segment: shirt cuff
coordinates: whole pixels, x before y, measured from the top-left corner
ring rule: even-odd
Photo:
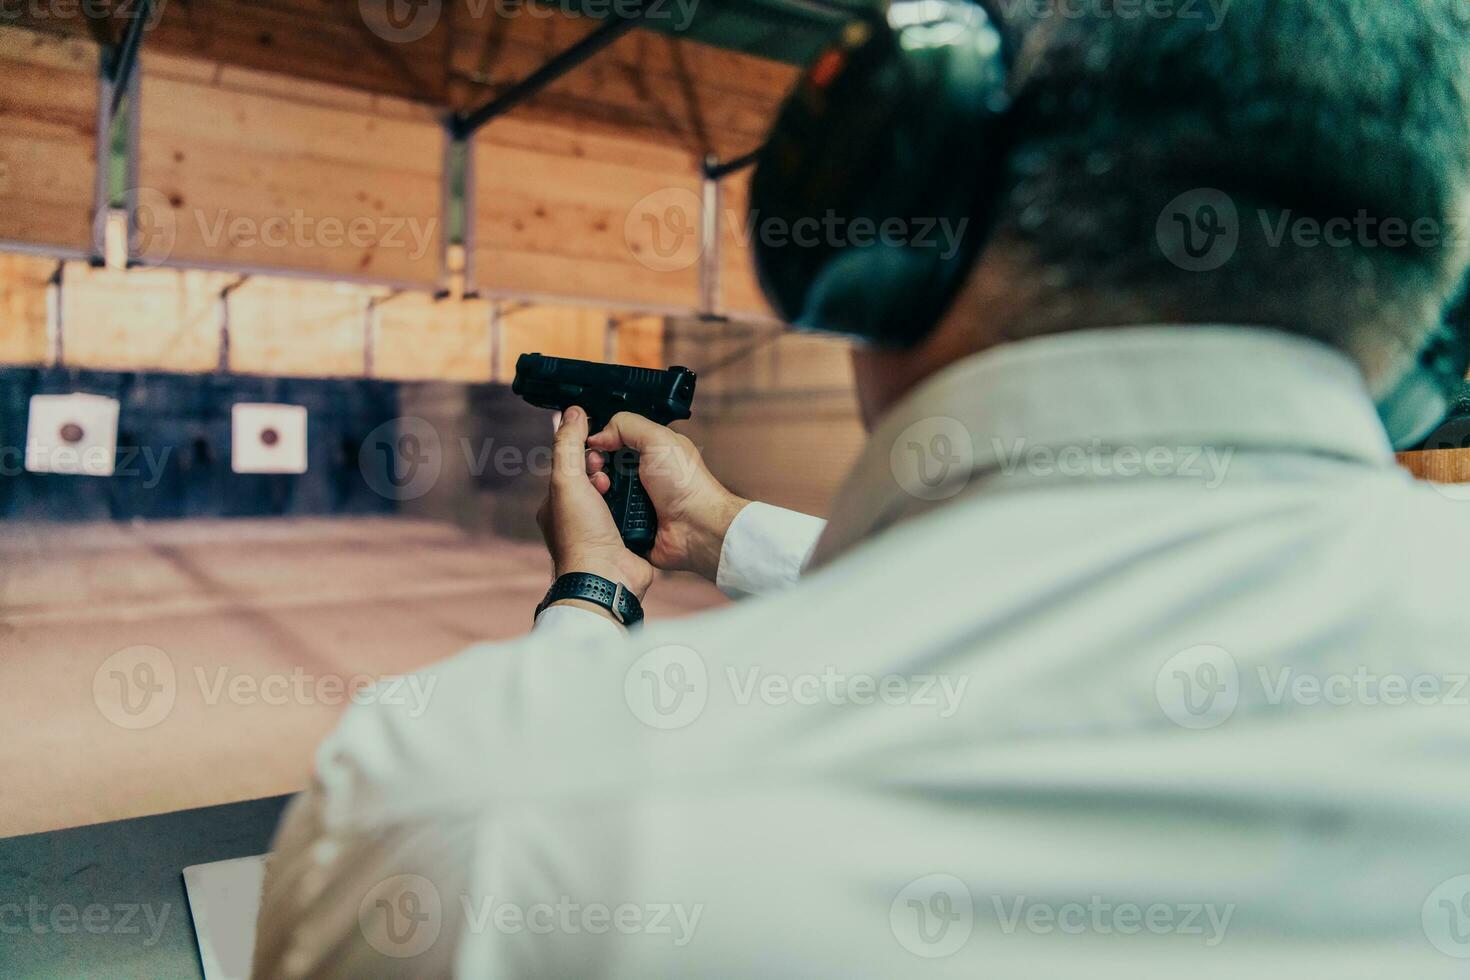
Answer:
[[[728,528],[723,544],[715,583],[727,597],[734,598],[766,594],[786,588],[798,580],[826,525],[825,521],[811,516],[754,501],[742,509]]]
[[[612,620],[590,610],[568,605],[553,605],[542,611],[535,619],[533,632],[538,635],[552,635],[568,641],[602,641],[612,638],[619,638],[624,635],[624,629]]]

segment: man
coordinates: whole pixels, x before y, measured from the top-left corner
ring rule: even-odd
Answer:
[[[746,600],[710,614],[626,630],[598,604],[553,603],[521,642],[473,648],[437,668],[436,698],[421,718],[384,705],[355,707],[319,752],[317,779],[285,819],[264,898],[256,965],[259,976],[1354,977],[1461,977],[1470,954],[1470,609],[1458,560],[1470,550],[1470,508],[1398,471],[1374,407],[1453,297],[1468,259],[1460,237],[1382,248],[1358,215],[1460,228],[1470,199],[1470,22],[1459,0],[1238,0],[1217,26],[1173,12],[1124,18],[1121,5],[1033,12],[1020,63],[1041,107],[1013,153],[1012,189],[996,237],[935,333],[909,352],[857,351],[855,376],[872,439],[835,502],[830,524],[742,500],[718,485],[685,438],[629,415],[596,434],[574,409],[560,428],[545,524],[556,573],[592,573],[642,596],[658,567],[695,569]],[[1236,252],[1211,270],[1170,264],[1158,245],[1166,202],[1195,187],[1226,195],[1240,212]],[[624,550],[602,502],[604,454],[626,444],[644,452],[644,479],[661,519],[651,564]],[[1341,245],[1304,232],[1342,217],[1352,229]]]

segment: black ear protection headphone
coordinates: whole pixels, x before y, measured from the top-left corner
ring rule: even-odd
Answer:
[[[750,196],[756,270],[764,292],[781,317],[798,328],[839,333],[879,347],[906,348],[920,342],[937,326],[988,243],[1004,199],[1013,127],[1027,95],[1012,92],[1014,45],[986,0],[898,0],[881,16],[852,21],[841,40],[811,64],[784,106],[758,159]],[[1417,447],[1451,413],[1452,394],[1470,371],[1470,305],[1462,295],[1409,370],[1378,407],[1395,448]],[[763,232],[779,226],[780,236]]]

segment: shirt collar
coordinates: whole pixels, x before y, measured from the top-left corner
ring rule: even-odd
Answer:
[[[812,561],[818,567],[879,530],[950,501],[967,491],[1013,479],[1064,478],[1084,471],[1089,478],[1139,474],[1182,475],[1186,461],[1208,450],[1235,452],[1259,451],[1331,457],[1372,466],[1392,466],[1392,451],[1360,371],[1347,356],[1323,344],[1263,328],[1190,325],[1082,331],[1013,343],[960,361],[920,385],[884,417],[836,497],[830,521]]]

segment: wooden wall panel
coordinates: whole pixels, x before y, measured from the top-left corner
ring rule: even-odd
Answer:
[[[50,280],[56,268],[56,261],[29,256],[0,254],[0,363],[11,365],[30,365],[46,363],[49,348],[47,332],[48,303],[47,296]]]
[[[852,382],[848,345],[838,340],[791,333],[773,325],[735,322],[727,324],[671,319],[666,356],[671,363],[685,364],[700,373],[692,421],[682,428],[700,446],[713,472],[735,491],[749,497],[819,515],[827,513],[830,501],[865,442]]]
[[[699,381],[700,392],[731,398],[742,398],[781,392],[849,392],[853,387],[849,344],[840,339],[793,331],[778,324],[745,321],[707,322],[690,319],[671,319],[667,355],[698,370],[700,364],[711,371]]]
[[[738,316],[777,317],[764,296],[757,280],[752,243],[754,230],[748,215],[751,170],[747,169],[724,179],[721,184],[719,287],[718,305],[721,312]]]
[[[172,4],[144,50],[139,176],[143,223],[166,233],[149,239],[144,261],[295,271],[428,287],[439,284],[441,128],[436,111],[387,96],[361,78],[327,75],[362,87],[354,89],[282,73],[297,62],[244,57],[224,42],[180,42],[204,29],[234,31],[245,21],[221,16],[226,4],[198,5],[186,31],[175,22]],[[653,310],[692,310],[698,303],[699,156],[708,149],[727,156],[754,146],[795,72],[787,66],[638,31],[566,78],[573,95],[553,93],[482,130],[478,160],[476,283],[502,296],[562,298]],[[36,203],[0,214],[0,238],[89,250],[95,170],[96,46],[81,39],[15,30],[0,38],[0,190]],[[487,97],[586,31],[587,19],[512,18],[489,74],[475,67],[486,49],[456,41],[467,105]],[[314,1],[309,14],[341,27],[341,17]],[[739,284],[731,288],[731,310],[752,308]],[[180,56],[181,49],[221,61]]]
[[[611,334],[607,311],[595,308],[505,304],[498,322],[491,300],[434,300],[428,293],[396,293],[384,287],[195,270],[139,267],[117,272],[75,261],[64,263],[60,299],[64,363],[101,370],[158,370],[187,373],[215,371],[219,365],[221,294],[228,294],[229,370],[251,374],[315,377],[362,377],[370,354],[373,376],[388,379],[463,382],[510,381],[518,354],[531,351],[592,360],[612,359],[640,366],[663,367],[664,320],[656,316],[624,316]],[[47,290],[58,263],[51,259],[0,253],[0,364],[44,364],[49,356]],[[491,366],[498,355],[500,370],[492,376]]]
[[[634,31],[551,85],[518,113],[517,118],[615,130],[680,147],[697,160],[710,151],[727,158],[748,152],[762,141],[778,105],[799,74],[793,66],[646,31]],[[457,106],[476,105],[532,71],[557,52],[573,44],[596,23],[585,17],[521,17],[500,20],[464,18],[452,33],[450,97]]]
[[[95,46],[83,40],[68,39],[6,27],[0,31],[0,202],[0,239],[85,252],[91,249],[96,170],[97,58]]]
[[[444,106],[466,107],[480,105],[579,40],[600,21],[560,12],[547,5],[503,15],[515,5],[461,2],[399,4],[392,0],[170,0],[154,4],[158,15],[146,35],[145,52],[187,56],[227,65]],[[516,110],[516,116],[631,134],[681,148],[696,159],[711,150],[723,156],[739,154],[759,142],[776,105],[797,74],[791,66],[641,29],[628,34]],[[120,38],[126,16],[107,17],[107,7],[136,10],[134,0],[97,0],[37,3],[15,1],[1,14],[9,23],[96,46],[97,35]],[[387,12],[409,15],[409,23],[386,23]],[[91,11],[101,14],[93,23],[81,14]]]
[[[246,72],[208,74],[201,63],[156,57],[145,59],[138,183],[159,193],[168,203],[174,234],[171,261],[226,264],[235,267],[276,268],[433,286],[439,277],[442,131],[427,110],[385,112],[385,103],[348,92],[305,86],[300,94],[282,92],[281,80]]]
[[[496,380],[508,383],[514,378],[516,360],[523,353],[539,352],[547,355],[597,361],[606,361],[608,314],[602,310],[587,308],[544,306],[525,306],[517,308],[507,307],[500,316],[500,345]]]
[[[717,409],[718,415],[710,417],[711,406],[695,401],[695,427],[684,430],[700,447],[715,475],[735,492],[747,497],[825,517],[832,500],[867,438],[850,404],[840,400],[769,395],[760,399]]]
[[[146,35],[145,50],[180,54],[369,91],[434,102],[444,100],[444,51],[448,21],[443,17],[414,45],[392,43],[368,29],[368,15],[390,6],[380,2],[345,3],[340,0],[155,0]],[[103,38],[117,44],[139,6],[136,0],[30,0],[9,3],[2,13],[8,23],[53,35],[82,40],[94,46]]]
[[[687,154],[635,140],[578,132],[547,125],[502,118],[483,130],[476,143],[475,283],[479,288],[512,295],[556,297],[635,307],[693,309],[698,301],[699,173]]]
[[[215,370],[218,362],[220,326],[219,292],[233,279],[229,275],[193,270],[135,269],[124,272],[90,267],[85,262],[70,262],[63,269],[61,295],[63,364],[107,370],[150,370],[195,372]]]
[[[229,294],[230,368],[235,372],[274,375],[321,377],[360,376],[364,369],[366,330],[371,300],[382,297],[382,292],[356,286],[267,277],[253,277]]]
[[[157,27],[149,33],[149,46],[245,67],[288,74],[312,80],[431,102],[442,102],[446,95],[443,51],[447,42],[448,20],[440,15],[423,36],[410,44],[394,42],[368,29],[368,15],[392,7],[391,2],[344,2],[336,0],[169,0]],[[413,4],[415,15],[421,6],[430,14],[437,5]]]
[[[492,304],[483,300],[435,301],[428,295],[404,293],[383,301],[375,307],[375,334],[373,344],[373,373],[375,377],[409,380],[435,380],[481,382],[490,380],[491,368]]]
[[[658,316],[620,317],[614,319],[612,342],[613,346],[613,361],[620,364],[652,368],[661,370],[669,366],[664,360],[664,344],[665,318]]]

